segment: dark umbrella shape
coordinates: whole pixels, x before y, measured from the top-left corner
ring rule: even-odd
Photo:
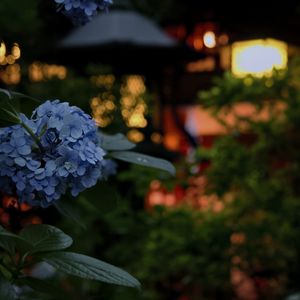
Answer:
[[[152,69],[173,62],[178,62],[192,54],[192,51],[187,48],[181,46],[156,25],[152,20],[133,11],[112,11],[107,14],[100,14],[94,18],[91,22],[82,27],[75,28],[59,45],[59,51],[63,56],[64,62],[75,62],[79,63],[94,62],[106,63],[122,68],[134,70],[145,69]]]
[[[110,44],[119,43],[128,44],[136,46],[153,47],[172,47],[176,46],[176,42],[168,36],[151,20],[133,11],[113,11],[107,14],[101,14],[97,16],[89,23],[82,27],[76,29],[61,42],[61,47],[66,48],[76,48],[100,46],[106,46]]]

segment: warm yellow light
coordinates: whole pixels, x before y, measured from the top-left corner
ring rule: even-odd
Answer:
[[[162,135],[156,132],[155,132],[151,135],[151,139],[153,142],[158,144],[162,142]]]
[[[0,65],[4,66],[8,64],[9,65],[13,65],[17,59],[18,60],[21,56],[21,50],[18,44],[16,43],[14,43],[11,49],[10,54],[7,50],[6,44],[3,42],[1,42],[0,45]]]
[[[106,109],[110,111],[114,110],[116,106],[115,106],[114,102],[110,100],[106,100],[104,104]]]
[[[147,120],[145,118],[143,114],[135,113],[133,113],[128,119],[127,125],[130,127],[132,127],[143,128],[147,126]]]
[[[1,78],[4,83],[8,85],[12,85],[17,84],[20,82],[21,78],[21,69],[19,64],[10,64],[12,65],[8,65],[3,73]]]
[[[123,109],[121,113],[124,118],[124,119],[128,119],[130,115],[130,111],[126,109]]]
[[[204,35],[203,37],[203,41],[204,45],[208,48],[214,48],[216,45],[216,38],[215,33],[211,31],[207,31]]]
[[[232,73],[237,76],[244,76],[250,74],[254,76],[261,77],[265,75],[270,75],[273,69],[281,69],[286,68],[288,59],[287,54],[287,44],[283,42],[272,39],[258,40],[253,40],[249,41],[237,42],[232,45]]]
[[[131,129],[133,130],[130,130],[127,134],[128,139],[133,142],[136,143],[142,142],[144,139],[144,134],[141,132],[135,129]]]
[[[6,58],[7,63],[11,65],[15,63],[15,59],[13,55],[8,55]]]
[[[65,79],[67,75],[67,71],[66,67],[58,65],[51,65],[45,64],[38,62],[33,62],[29,67],[29,77],[31,80],[36,82],[49,79],[56,78],[61,79],[61,80]]]
[[[12,48],[11,52],[13,56],[16,60],[20,58],[21,56],[21,51],[19,45],[16,43],[15,42]]]
[[[145,86],[143,77],[142,77],[138,75],[132,75],[127,77],[127,87],[129,91],[133,96],[137,96],[144,93],[146,88]]]
[[[4,42],[1,42],[0,47],[0,61],[4,59],[6,54],[6,46]]]
[[[110,74],[106,75],[91,76],[91,78],[90,78],[92,82],[93,83],[97,86],[101,87],[105,87],[107,89],[111,89],[115,81],[115,79],[114,75]]]
[[[40,63],[34,63],[30,65],[29,68],[28,73],[29,71],[29,77],[31,81],[36,81],[34,82],[42,81],[44,77]]]
[[[121,107],[121,113],[125,122],[128,127],[143,128],[147,126],[147,121],[145,117],[147,110],[147,106],[144,99],[144,94],[146,90],[145,82],[143,77],[138,75],[131,75],[125,77],[120,91],[121,93],[121,101],[120,99]]]
[[[121,100],[121,104],[125,106],[126,107],[130,107],[134,105],[135,103],[135,98],[127,96],[123,97]]]
[[[147,121],[145,117],[147,110],[147,106],[143,98],[146,88],[144,81],[144,78],[138,75],[129,75],[131,76],[126,76],[120,90],[121,95],[120,104],[120,109],[123,119],[128,127],[137,128],[143,128],[147,126]],[[115,81],[115,77],[112,75],[101,75],[97,76],[92,76],[90,79],[95,85],[100,86],[106,90],[102,92],[95,97],[91,99],[91,105],[93,118],[95,119],[98,126],[105,127],[112,123],[114,116],[114,112],[117,108],[117,103],[115,97],[112,93],[111,89]],[[137,141],[141,138],[141,133],[134,131],[130,131],[130,136]]]

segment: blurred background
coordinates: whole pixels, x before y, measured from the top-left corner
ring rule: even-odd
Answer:
[[[62,218],[54,210],[51,214],[25,207],[18,212],[12,210],[12,199],[2,195],[0,218],[2,224],[8,224],[14,213],[22,224],[46,222],[58,224],[77,241],[73,248],[124,268],[140,280],[143,287],[140,291],[62,278],[60,283],[71,299],[211,300],[216,299],[300,299],[300,140],[300,6],[298,1],[287,0],[283,2],[259,1],[244,2],[228,1],[115,0],[109,13],[100,13],[89,23],[81,27],[74,26],[57,8],[53,0],[0,0],[0,87],[21,92],[42,100],[59,99],[79,106],[92,115],[103,132],[112,133],[122,132],[137,145],[137,151],[171,160],[178,170],[175,178],[163,172],[120,163],[118,174],[107,183],[102,183],[80,195],[79,199],[64,199],[85,227],[70,219]]]

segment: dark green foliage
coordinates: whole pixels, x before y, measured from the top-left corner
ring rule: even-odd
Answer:
[[[82,240],[84,244],[75,242],[75,248],[85,252],[87,247],[94,241],[94,247],[100,251],[105,259],[125,268],[137,277],[142,283],[142,289],[140,293],[120,288],[113,289],[103,286],[100,292],[105,298],[116,299],[122,295],[122,299],[175,299],[180,296],[188,295],[198,300],[199,294],[214,300],[218,296],[224,299],[230,298],[231,293],[230,282],[230,259],[231,255],[229,251],[231,230],[230,225],[230,216],[225,212],[217,215],[210,213],[200,213],[187,208],[168,210],[158,206],[152,213],[131,209],[127,201],[119,204],[110,212],[105,214],[93,213],[82,205],[81,210],[87,221],[92,232],[96,231],[98,238],[86,243],[85,232],[77,232],[76,240]],[[91,300],[96,292],[92,293],[93,288],[89,287]],[[92,201],[101,201],[101,198]]]
[[[236,103],[243,102],[254,103],[257,115],[266,107],[269,114],[268,120],[254,120],[250,118],[239,119],[235,126],[229,128],[229,135],[218,139],[211,151],[199,151],[200,156],[205,156],[211,160],[212,164],[207,173],[210,185],[209,189],[223,198],[230,197],[231,203],[227,205],[235,221],[233,230],[245,234],[246,242],[237,246],[235,250],[243,262],[240,267],[250,275],[276,283],[272,292],[266,288],[269,293],[268,299],[274,299],[276,293],[286,293],[291,289],[300,288],[295,277],[299,278],[300,228],[300,193],[299,186],[300,178],[299,174],[300,154],[299,150],[300,142],[300,86],[299,59],[291,63],[288,70],[274,72],[273,76],[260,79],[251,78],[239,79],[227,74],[222,78],[216,80],[216,86],[208,92],[200,93],[201,104],[214,109],[217,116],[220,109],[229,108]],[[278,100],[282,105],[280,112],[276,111]],[[241,122],[248,125],[240,130]]]
[[[71,252],[61,251],[71,246],[73,240],[59,229],[53,226],[41,224],[42,225],[29,225],[22,230],[19,235],[11,233],[0,226],[0,246],[5,252],[0,252],[0,299],[17,299],[12,285],[23,286],[28,286],[40,292],[43,287],[47,287],[47,282],[38,284],[36,279],[31,277],[26,273],[26,269],[33,266],[38,262],[44,261],[51,265],[58,271],[85,279],[91,279],[103,282],[123,285],[129,287],[139,287],[140,285],[136,279],[126,272],[116,267],[97,259],[81,254]],[[49,288],[44,292],[49,293]]]

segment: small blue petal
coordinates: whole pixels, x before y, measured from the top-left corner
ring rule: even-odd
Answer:
[[[19,191],[23,191],[24,190],[26,186],[25,185],[22,181],[18,181],[20,182],[17,182],[16,186]]]
[[[20,155],[29,155],[31,152],[31,147],[27,145],[25,145],[20,147],[19,146],[18,150],[17,150]]]
[[[18,166],[23,167],[26,165],[26,160],[21,157],[18,157],[14,159],[14,161]]]

